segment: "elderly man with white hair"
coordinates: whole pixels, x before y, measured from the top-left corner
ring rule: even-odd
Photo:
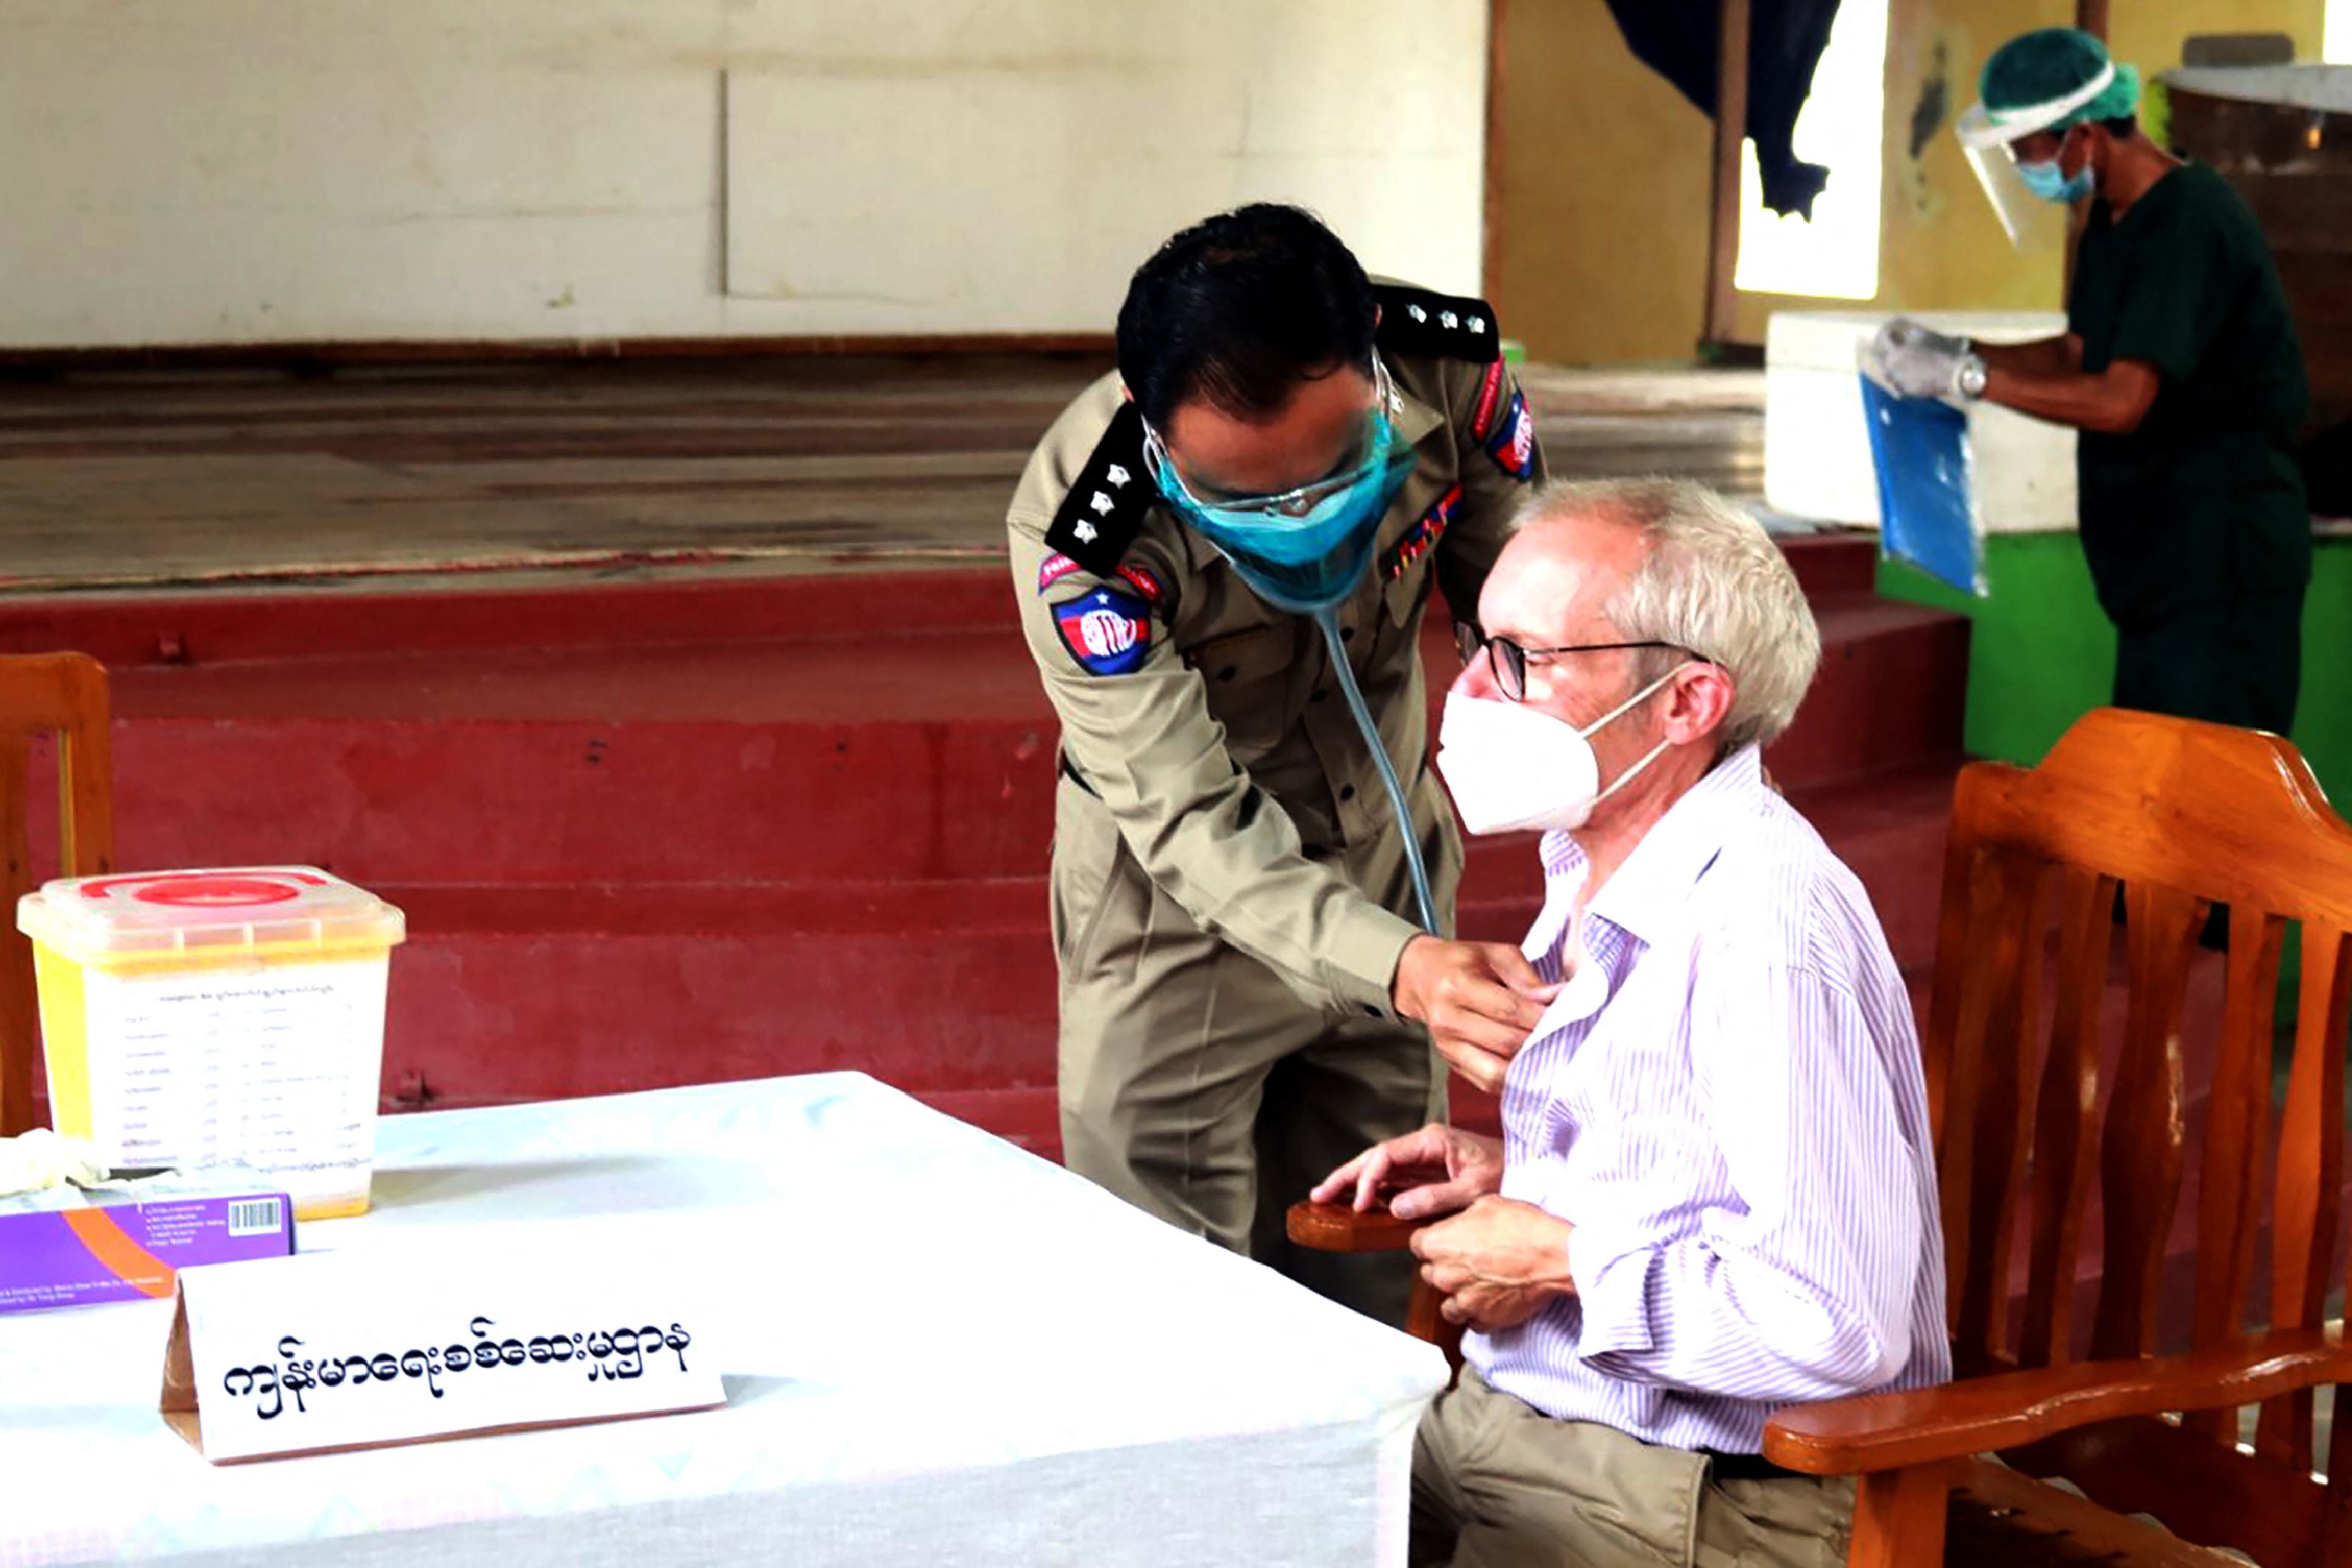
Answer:
[[[1332,1173],[1314,1195],[1427,1219],[1413,1246],[1450,1321],[1467,1325],[1463,1374],[1422,1422],[1413,1472],[1413,1562],[1843,1564],[1853,1487],[1776,1469],[1759,1456],[1765,1421],[1781,1405],[1945,1381],[1944,1271],[1925,1089],[1908,997],[1864,889],[1763,774],[1759,752],[1789,725],[1820,660],[1818,630],[1786,559],[1755,521],[1697,485],[1662,480],[1554,487],[1538,494],[1486,584],[1447,703],[1437,763],[1471,832],[1540,828],[1548,900],[1523,948],[1552,990],[1542,1023],[1508,1061],[1457,1046],[1455,1067],[1503,1093],[1501,1142],[1436,1124],[1374,1147]]]

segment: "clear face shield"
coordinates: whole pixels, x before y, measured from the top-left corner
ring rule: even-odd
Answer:
[[[2020,174],[2011,148],[2014,142],[2035,132],[2058,128],[2105,93],[2116,79],[2112,63],[2075,91],[2039,104],[1991,112],[1982,102],[1969,107],[1958,120],[1955,130],[1982,191],[2011,242],[2020,251],[2041,252],[2060,248],[2066,231],[2065,205],[2036,195]]]
[[[1987,121],[1981,104],[1966,110],[1958,127],[1967,158],[1980,188],[2014,247],[2023,253],[2046,253],[2062,247],[2066,229],[2065,207],[2035,195],[2020,174],[2010,149],[2010,132]]]

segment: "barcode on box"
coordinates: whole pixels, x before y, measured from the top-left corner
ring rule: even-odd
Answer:
[[[228,1205],[227,1229],[231,1237],[277,1233],[282,1229],[282,1210],[280,1199],[272,1198],[233,1201]]]

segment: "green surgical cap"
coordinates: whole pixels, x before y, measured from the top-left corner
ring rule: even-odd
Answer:
[[[2024,129],[2063,130],[2083,121],[2113,119],[2135,113],[2140,95],[2140,76],[2135,66],[2116,64],[2112,82],[2094,98],[2053,119],[2034,111],[2083,92],[2110,65],[2107,48],[2090,34],[2074,28],[2053,27],[2024,34],[2001,46],[1986,63],[1979,79],[1979,95],[1989,115],[1996,123],[2014,120]]]

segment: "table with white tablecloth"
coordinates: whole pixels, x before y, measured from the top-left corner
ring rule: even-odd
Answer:
[[[171,1303],[142,1301],[0,1317],[0,1566],[153,1557],[196,1563],[701,1564],[1402,1563],[1413,1427],[1446,1373],[1438,1352],[1133,1210],[1076,1177],[861,1075],[845,1073],[386,1119],[380,1127],[373,1213],[301,1227],[302,1250],[377,1249],[394,1266],[433,1268],[449,1258],[679,1259],[706,1290],[729,1404],[720,1410],[225,1467],[211,1466],[162,1422],[155,1409]]]

